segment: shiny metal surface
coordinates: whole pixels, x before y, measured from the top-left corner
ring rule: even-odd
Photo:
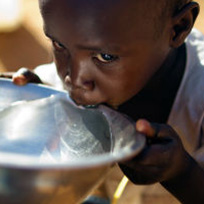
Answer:
[[[42,85],[29,84],[23,87],[19,87],[12,84],[10,80],[6,79],[0,79],[0,203],[47,203],[51,204],[60,203],[65,203],[74,204],[80,202],[105,176],[109,171],[113,163],[126,159],[140,152],[144,146],[145,142],[144,137],[136,132],[134,125],[124,116],[106,107],[101,105],[96,108],[89,108],[77,107],[69,98],[66,92],[58,91]]]

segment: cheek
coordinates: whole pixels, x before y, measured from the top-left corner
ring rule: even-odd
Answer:
[[[104,76],[104,81],[102,82],[103,86],[103,92],[107,94],[112,103],[119,105],[123,103],[131,98],[143,89],[151,77],[153,73],[148,72],[149,69],[145,69],[145,67],[144,66],[141,70],[140,67],[142,66],[128,66],[128,65],[120,69],[122,70],[110,75],[110,74],[105,77]]]
[[[64,81],[65,78],[68,74],[69,76],[69,58],[65,55],[67,54],[58,53],[54,52],[53,57],[54,55],[54,60],[56,65],[58,74],[60,78]]]
[[[124,102],[129,99],[135,94],[137,93],[137,89],[136,91],[135,88],[132,83],[133,79],[127,78],[129,77],[124,77],[124,75],[120,75],[119,73],[114,73],[116,74],[108,74],[102,77],[101,76],[99,81],[98,79],[98,84],[97,86],[100,91],[101,94],[105,95],[108,100],[109,103],[112,104],[118,105]]]

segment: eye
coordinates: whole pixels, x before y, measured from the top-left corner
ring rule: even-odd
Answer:
[[[55,50],[59,51],[63,51],[65,48],[62,44],[54,40],[52,40],[52,43]]]
[[[105,63],[109,63],[118,59],[118,56],[104,53],[100,53],[96,55],[95,56],[94,58],[101,62]]]

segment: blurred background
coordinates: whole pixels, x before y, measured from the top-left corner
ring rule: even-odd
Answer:
[[[43,25],[38,6],[38,0],[0,0],[0,72],[7,71],[14,71],[22,67],[27,67],[31,69],[35,67],[40,64],[51,62],[52,60],[50,49],[50,43],[48,39],[44,36],[43,31]]]
[[[35,68],[37,65],[51,62],[52,60],[50,49],[50,43],[48,39],[44,36],[42,27],[43,27],[41,18],[38,6],[38,0],[0,0],[0,72],[9,71],[14,71],[22,67],[27,67],[31,69]],[[201,6],[201,12],[195,26],[204,33],[204,0],[197,0]]]

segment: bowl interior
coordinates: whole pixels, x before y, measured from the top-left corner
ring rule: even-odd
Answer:
[[[11,165],[22,165],[28,167],[41,167],[61,165],[66,167],[87,166],[109,163],[125,158],[134,154],[142,149],[144,145],[144,140],[139,135],[136,141],[128,137],[121,143],[122,138],[116,139],[112,132],[110,125],[106,117],[99,111],[95,109],[87,109],[76,107],[69,98],[66,92],[56,90],[42,85],[30,84],[22,87],[16,86],[9,80],[1,79],[0,84],[0,164]],[[114,151],[115,146],[119,146],[118,150]]]

